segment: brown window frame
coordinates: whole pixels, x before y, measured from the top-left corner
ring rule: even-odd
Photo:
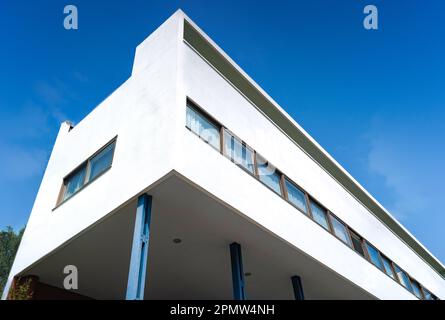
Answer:
[[[282,177],[284,174],[274,165],[268,160],[260,154],[256,152],[255,153],[255,158],[254,163],[256,170],[255,169],[256,174],[256,178],[265,186],[276,194],[280,196],[282,199],[284,196],[284,192],[283,187],[281,181],[282,181]],[[278,179],[278,184],[280,191],[281,192],[278,192],[268,185],[263,181],[261,179],[259,175],[258,162],[258,157],[264,159],[266,164],[267,163],[269,164],[275,169],[274,174],[276,173],[278,175],[279,181]]]
[[[338,239],[343,243],[349,247],[353,248],[353,245],[351,237],[349,230],[348,225],[345,223],[339,218],[334,214],[331,211],[327,210],[328,214],[328,218],[331,229],[332,230],[331,233]],[[339,223],[343,225],[346,231],[348,242],[346,243],[338,236],[336,235],[332,219],[336,219]]]
[[[397,264],[393,262],[392,261],[393,266],[397,279],[401,286],[402,285],[407,290],[413,294],[414,294],[413,291],[412,287],[411,278],[409,274]],[[399,277],[396,271],[396,267],[401,271],[407,276],[407,279],[411,288],[411,290],[403,285],[403,282]]]
[[[62,185],[60,189],[56,204],[56,206],[58,206],[66,201],[72,197],[83,188],[83,187],[86,183],[87,172],[88,160],[85,160],[73,170],[63,178]],[[64,199],[65,193],[66,193],[67,183],[69,179],[80,171],[80,170],[84,170],[85,171],[82,183],[82,185],[78,190],[68,197],[68,198]]]
[[[297,184],[284,174],[282,174],[281,181],[282,186],[284,194],[283,196],[285,200],[298,210],[300,211],[307,216],[311,217],[310,216],[308,205],[308,201],[307,192]],[[287,186],[286,181],[302,192],[305,200],[305,206],[306,212],[304,211],[292,202],[289,198],[288,190]]]
[[[246,142],[233,133],[233,132],[221,125],[220,133],[221,147],[221,154],[227,158],[233,163],[251,175],[255,176],[256,170],[257,172],[256,167],[255,150],[249,146]],[[229,155],[227,151],[226,153],[224,133],[226,133],[226,132],[236,140],[241,143],[242,147],[243,146],[251,152],[252,156],[252,160],[253,172],[250,171],[241,164],[235,162],[231,155]]]
[[[85,160],[73,170],[64,177],[62,181],[62,185],[59,192],[54,210],[67,201],[73,197],[109,170],[110,170],[113,164],[116,147],[117,141],[117,136],[109,141],[98,150],[92,155]],[[114,145],[111,158],[111,162],[108,168],[107,168],[90,180],[89,176],[91,171],[91,166],[90,162],[98,155],[104,150],[114,143]],[[81,187],[67,198],[64,199],[65,194],[67,185],[67,181],[74,175],[80,171],[83,167],[85,171]]]
[[[195,135],[201,140],[212,147],[212,148],[216,150],[224,155],[223,151],[222,151],[224,146],[223,142],[222,131],[224,128],[219,121],[218,121],[205,111],[197,104],[192,100],[189,98],[187,98],[186,103],[186,121],[185,128],[189,131]],[[197,133],[187,126],[187,108],[193,109],[196,112],[202,116],[210,123],[214,125],[219,134],[219,150],[213,145],[207,141]]]
[[[390,277],[390,278],[399,283],[398,277],[396,273],[394,268],[393,261],[390,259],[385,255],[380,252],[381,260],[382,260],[383,268],[384,273]],[[391,269],[392,273],[394,276],[394,278],[387,274],[384,262],[385,258],[389,263],[389,265]]]
[[[368,258],[369,262],[370,262],[376,267],[380,270],[384,272],[386,275],[386,272],[384,268],[384,265],[382,259],[380,250],[379,250],[373,245],[368,241],[366,240],[364,240],[364,244],[367,252],[368,254]],[[368,246],[371,247],[376,250],[376,251],[378,255],[378,260],[380,261],[381,267],[380,269],[377,265],[375,265],[371,259],[371,255],[370,255],[368,250]]]
[[[348,227],[349,232],[351,240],[352,246],[353,251],[360,255],[360,256],[366,260],[369,260],[366,249],[365,250],[364,243],[365,239],[355,231]],[[352,238],[354,238],[359,241],[363,254],[363,255],[358,252],[355,247],[353,243]]]
[[[425,297],[422,288],[421,284],[416,280],[408,275],[408,276],[410,279],[411,285],[413,289],[413,293],[417,298],[421,300],[425,300]],[[419,297],[415,294],[414,285],[415,284],[416,284],[418,288],[420,293],[420,297]]]
[[[423,286],[421,284],[422,295],[423,293],[424,300],[429,300],[427,301],[431,300],[431,301],[435,300],[439,300],[437,296],[435,295],[429,290]],[[428,292],[431,297],[431,299],[426,299],[427,294],[426,291]]]
[[[390,278],[397,282],[414,295],[411,282],[413,278],[410,275],[397,265],[398,268],[406,275],[411,286],[411,290],[402,284],[395,270],[396,264],[362,236],[351,228],[347,224],[308,193],[305,189],[301,187],[276,167],[269,161],[243,140],[236,135],[207,112],[191,99],[187,97],[186,102],[186,106],[198,113],[217,128],[220,136],[219,146],[219,150],[190,129],[186,123],[186,128],[212,147],[232,162],[236,164],[230,156],[226,154],[224,136],[225,131],[238,140],[247,148],[252,151],[253,161],[253,173],[240,164],[236,165],[248,173],[265,186],[308,217],[314,222],[350,248]],[[278,192],[261,180],[259,176],[258,157],[270,164],[275,168],[275,172],[279,177],[279,186],[280,192]],[[286,179],[290,183],[294,185],[304,193],[306,205],[306,212],[303,211],[291,202],[290,203],[288,192],[286,185]],[[345,226],[348,236],[349,244],[346,243],[336,235],[333,227],[332,218],[336,219]],[[315,220],[313,215],[311,203],[313,203],[324,211],[327,224],[327,229]],[[379,260],[381,264],[382,268],[380,268],[372,262],[367,245],[368,245],[377,251]],[[390,263],[395,279],[388,275],[383,260],[384,256]],[[420,288],[423,296],[425,296],[424,290],[427,290],[433,299],[439,300],[431,291],[423,287],[420,283],[416,281]],[[363,255],[355,248],[353,239],[359,242]]]
[[[329,212],[329,210],[319,202],[313,198],[314,197],[309,196],[310,203],[308,204],[311,210],[311,217],[313,221],[324,229],[332,234],[332,227],[328,216]],[[324,210],[327,224],[328,228],[326,229],[323,225],[319,223],[315,220],[313,215],[312,208],[311,204],[312,202],[317,206]]]

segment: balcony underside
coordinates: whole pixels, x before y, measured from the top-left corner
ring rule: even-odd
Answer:
[[[246,294],[248,299],[294,299],[291,277],[298,274],[301,278],[306,299],[375,299],[371,295],[294,247],[273,235],[231,208],[177,175],[173,174],[147,192],[153,196],[153,201],[148,263],[145,290],[145,299],[232,299],[232,283],[229,244],[235,242],[241,243],[244,272],[251,275],[246,276]],[[63,288],[63,270],[66,265],[76,265],[79,275],[79,287],[76,293],[95,299],[125,299],[136,206],[136,198],[127,204],[22,272],[21,275],[37,275],[41,283],[55,287]],[[181,243],[175,243],[174,239],[180,239]],[[79,215],[89,213],[79,211]],[[52,298],[59,298],[56,293]]]

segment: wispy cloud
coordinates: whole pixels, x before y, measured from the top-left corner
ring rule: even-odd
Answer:
[[[40,175],[44,168],[48,157],[47,153],[45,150],[37,148],[31,148],[24,146],[14,145],[10,145],[0,142],[0,149],[4,151],[0,159],[0,175],[5,182],[10,181],[20,181]]]
[[[43,100],[48,106],[53,107],[66,103],[67,99],[62,90],[60,90],[60,85],[55,85],[48,83],[50,82],[43,81],[39,81],[35,86],[35,90],[36,92]]]
[[[62,81],[58,79],[54,79],[50,81],[39,81],[34,86],[34,93],[28,96],[27,101],[19,108],[15,109],[11,107],[0,120],[0,185],[6,186],[8,182],[15,180],[17,182],[38,176],[43,172],[50,150],[50,142],[53,141],[54,135],[61,122],[68,119],[64,112],[64,107],[77,98],[70,88]]]
[[[35,84],[34,91],[35,89],[35,99],[40,103],[45,106],[45,108],[51,117],[52,117],[60,123],[61,122],[68,119],[64,111],[64,107],[68,105],[70,102],[79,100],[78,97],[70,87],[63,81],[57,78],[50,81],[41,81]]]
[[[75,79],[80,82],[85,83],[89,81],[89,78],[83,73],[79,71],[74,71],[73,74],[74,79]]]
[[[32,90],[24,91],[22,96],[13,98],[3,97],[0,103],[6,107],[0,110],[0,191],[0,226],[12,225],[18,228],[23,226],[30,211],[42,176],[46,166],[56,134],[61,122],[70,119],[65,115],[70,112],[70,106],[78,104],[81,99],[77,96],[73,86],[76,82],[87,81],[80,75],[70,75],[62,80],[55,78],[39,81],[32,86]]]
[[[391,213],[401,221],[414,221],[419,218],[436,214],[445,196],[445,186],[442,182],[445,178],[445,172],[443,168],[443,159],[445,152],[440,146],[443,144],[444,134],[440,129],[442,125],[440,117],[436,120],[432,118],[414,121],[410,119],[386,121],[380,119],[374,120],[372,132],[368,135],[371,145],[368,157],[368,165],[371,172],[378,175],[384,179],[385,186],[393,193],[393,199],[386,204]]]
[[[48,112],[43,109],[43,108],[32,101],[27,101],[21,108],[8,110],[10,111],[2,117],[0,117],[0,124],[1,140],[18,141],[30,139],[37,139],[49,133],[50,128],[49,125],[49,119]]]

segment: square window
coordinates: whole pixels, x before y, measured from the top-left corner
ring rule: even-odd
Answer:
[[[363,257],[365,257],[365,255],[362,244],[362,238],[356,234],[351,231],[350,233],[351,235],[352,244],[355,251],[361,255]]]
[[[406,273],[400,269],[397,265],[394,264],[394,267],[395,271],[400,283],[406,288],[410,291],[413,292],[413,290],[409,279]]]
[[[280,183],[281,177],[281,173],[278,172],[274,166],[273,166],[267,161],[263,158],[257,154],[257,160],[258,176],[259,180],[269,187],[274,191],[280,195],[282,195]]]
[[[85,182],[86,168],[86,163],[85,163],[66,178],[65,179],[64,183],[65,187],[65,191],[64,193],[63,200],[65,200],[69,198],[79,190],[81,189]]]
[[[439,299],[428,290],[426,288],[422,287],[424,293],[425,299],[426,300],[437,300]]]
[[[348,231],[345,225],[332,215],[330,215],[333,230],[334,236],[335,234],[338,238],[349,246],[351,246],[351,244]]]
[[[203,140],[209,144],[216,149],[220,151],[220,132],[219,128],[215,123],[199,112],[194,108],[187,106],[186,111],[186,127],[190,130],[196,134]]]
[[[91,181],[103,172],[109,168],[110,168],[112,163],[115,144],[115,141],[107,146],[90,160],[89,163],[89,176],[88,181]]]
[[[102,173],[111,167],[111,164],[113,159],[116,140],[114,139],[98,152],[69,174],[64,178],[62,188],[56,205],[60,204],[64,201],[71,197],[83,188],[83,187],[96,178]]]
[[[383,270],[383,265],[381,260],[380,257],[379,251],[367,242],[366,241],[366,246],[370,261],[376,266],[380,269]]]
[[[422,295],[420,286],[416,281],[412,280],[411,281],[413,292],[416,296],[417,298],[422,299],[423,299],[423,296]]]
[[[248,147],[245,143],[234,136],[230,134],[228,130],[224,129],[224,154],[232,160],[236,164],[240,166],[248,171],[254,175],[254,160],[253,155],[254,153],[252,149]]]
[[[330,230],[329,225],[327,218],[327,214],[326,210],[314,202],[312,201],[310,202],[311,206],[311,210],[313,219],[324,228],[329,231]]]
[[[387,275],[389,275],[391,278],[396,279],[394,272],[392,268],[392,264],[389,259],[385,258],[387,257],[382,256],[382,258],[384,269]]]
[[[296,186],[286,178],[285,179],[285,184],[287,192],[288,200],[298,208],[302,211],[307,214],[307,205],[306,200],[305,193]]]

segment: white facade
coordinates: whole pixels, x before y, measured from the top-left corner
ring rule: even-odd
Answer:
[[[187,16],[178,11],[137,47],[133,71],[130,78],[72,129],[68,123],[62,123],[3,296],[5,298],[14,276],[27,273],[83,234],[96,227],[133,202],[138,195],[148,192],[173,175],[180,177],[258,228],[277,239],[291,252],[307,257],[349,285],[357,287],[372,299],[417,299],[414,295],[299,211],[205,143],[185,127],[186,102],[189,98],[273,164],[327,208],[382,252],[426,288],[441,299],[445,299],[445,279],[352,195],[266,116],[183,39],[184,19],[196,28],[222,55],[236,66]],[[63,178],[117,135],[116,146],[112,168],[60,206],[56,206]],[[276,105],[253,81],[255,87]]]

